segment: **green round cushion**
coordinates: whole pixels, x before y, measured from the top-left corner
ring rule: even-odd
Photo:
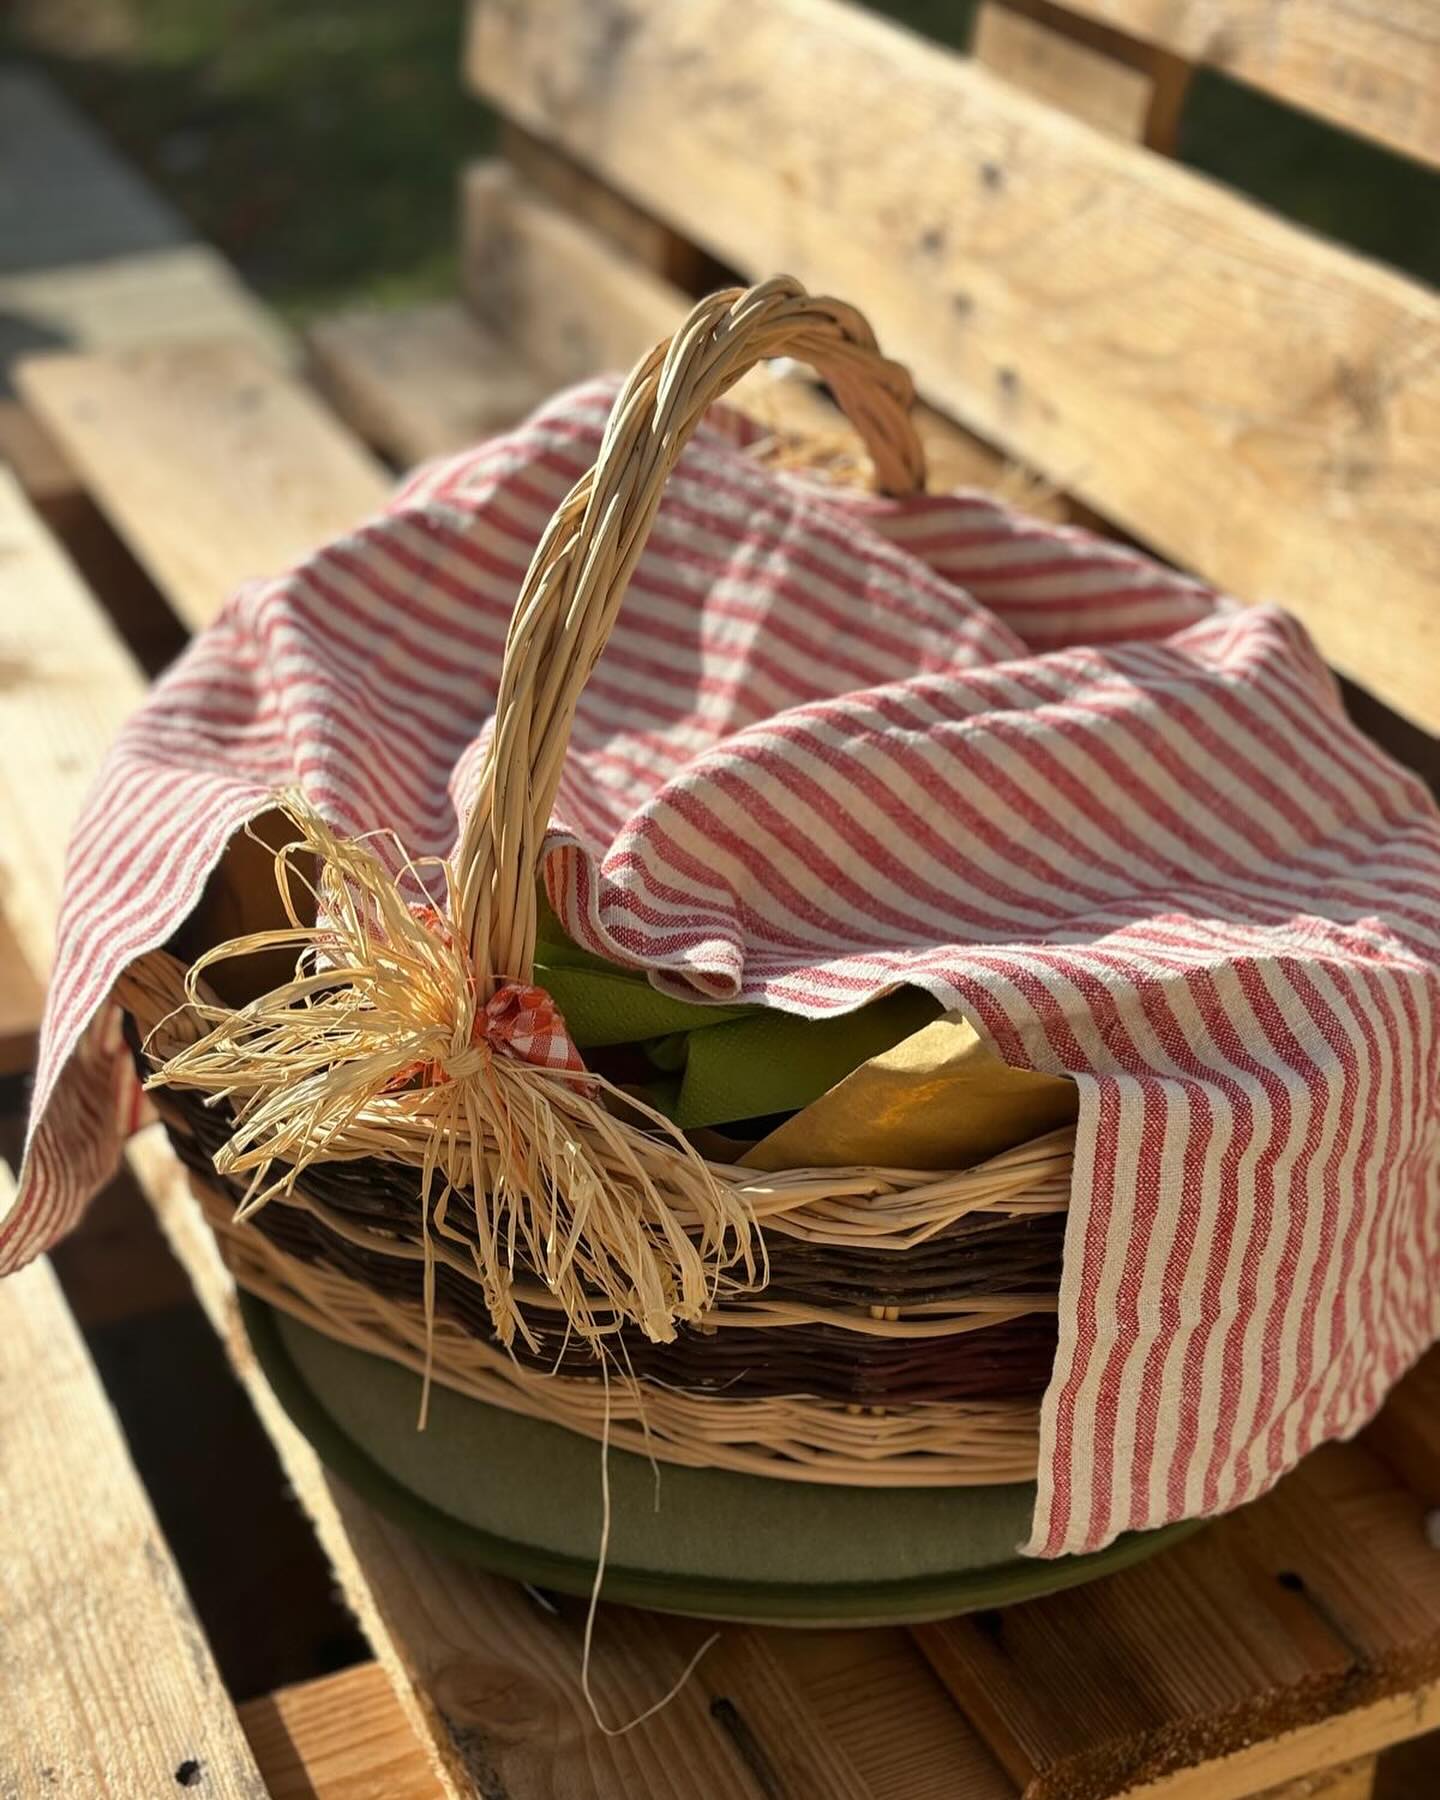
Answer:
[[[919,1621],[1030,1598],[1138,1561],[1192,1528],[1189,1524],[1127,1537],[1097,1555],[1038,1561],[1017,1556],[1034,1505],[1032,1485],[942,1489],[846,1488],[659,1464],[659,1476],[644,1457],[611,1449],[612,1530],[603,1591],[609,1600],[708,1617],[803,1624]],[[593,1580],[601,1520],[599,1444],[564,1429],[433,1387],[427,1429],[417,1430],[420,1381],[397,1364],[337,1343],[246,1295],[242,1309],[257,1355],[286,1409],[326,1463],[377,1508],[447,1552],[537,1586],[584,1596]]]

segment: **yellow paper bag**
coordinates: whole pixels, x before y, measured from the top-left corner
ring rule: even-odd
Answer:
[[[1073,1080],[1014,1068],[992,1054],[966,1019],[953,1013],[932,1022],[890,1049],[874,1057],[762,1139],[741,1158],[742,1165],[766,1170],[853,1165],[927,1169],[962,1168],[1074,1121],[1079,1103]]]

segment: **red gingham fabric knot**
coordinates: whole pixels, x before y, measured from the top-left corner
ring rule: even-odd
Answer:
[[[490,997],[476,1019],[475,1034],[514,1058],[540,1067],[583,1074],[587,1068],[568,1031],[562,1014],[551,995],[542,987],[507,981]]]
[[[589,1072],[552,996],[538,985],[508,981],[501,984],[475,1016],[471,1034],[471,1044],[484,1043],[520,1062],[579,1075]],[[389,1084],[391,1089],[403,1088],[418,1078],[427,1086],[447,1079],[441,1064],[416,1062],[397,1072]],[[409,911],[430,932],[450,943],[451,929],[448,919],[430,903],[411,903]],[[594,1082],[581,1084],[581,1091],[593,1096]]]

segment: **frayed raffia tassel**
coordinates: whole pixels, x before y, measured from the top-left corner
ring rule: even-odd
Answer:
[[[562,1304],[575,1330],[595,1345],[631,1320],[656,1342],[673,1339],[678,1322],[700,1319],[722,1290],[754,1284],[764,1255],[748,1206],[719,1182],[668,1119],[589,1072],[521,1061],[500,1025],[509,986],[485,995],[462,935],[447,923],[459,915],[458,884],[449,863],[401,859],[397,878],[367,841],[340,839],[301,796],[279,802],[298,836],[276,854],[276,876],[290,926],[230,940],[204,953],[186,973],[186,993],[197,1037],[163,1061],[148,1085],[195,1090],[234,1107],[235,1128],[214,1162],[219,1174],[252,1178],[240,1217],[293,1190],[298,1176],[315,1163],[377,1156],[416,1168],[421,1194],[420,1235],[458,1233],[447,1216],[458,1193],[474,1199],[474,1230],[462,1232],[500,1340],[530,1336],[512,1295],[516,1273],[537,1275]],[[290,947],[297,953],[294,978],[235,1011],[216,1003],[203,978],[221,960]],[[314,894],[316,924],[308,923],[296,906],[297,886]],[[417,900],[444,881],[446,913]]]
[[[446,892],[443,916],[411,902],[426,893],[427,870],[402,860],[398,880],[366,842],[339,840],[298,797],[286,804],[300,837],[276,862],[291,928],[234,940],[203,956],[189,973],[186,992],[204,1036],[170,1056],[154,1080],[232,1102],[236,1129],[215,1164],[222,1175],[250,1174],[249,1210],[293,1189],[296,1176],[314,1162],[381,1156],[419,1169],[427,1315],[434,1311],[434,1232],[467,1243],[501,1340],[527,1331],[513,1299],[516,1267],[533,1269],[596,1350],[627,1320],[660,1342],[705,1313],[721,1289],[764,1280],[764,1250],[745,1201],[722,1185],[667,1120],[578,1068],[537,1067],[504,1014],[527,1005],[536,931],[536,877],[582,687],[602,653],[659,507],[665,481],[706,409],[758,361],[786,354],[812,362],[862,435],[882,491],[901,496],[923,487],[924,453],[907,414],[915,393],[908,373],[880,356],[868,326],[854,309],[780,275],[755,287],[706,296],[671,339],[640,359],[616,397],[595,463],[565,495],[539,542],[514,605],[494,705],[494,728],[453,860],[428,866]],[[203,971],[220,959],[284,947],[296,950],[295,978],[233,1014],[201,992]],[[302,921],[290,900],[302,853],[316,858],[317,925]],[[476,1207],[473,1238],[446,1220],[451,1201],[469,1191]]]

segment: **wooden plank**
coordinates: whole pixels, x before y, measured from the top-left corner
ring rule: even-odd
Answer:
[[[1365,1447],[1384,1461],[1433,1514],[1440,1506],[1440,1348],[1433,1349],[1393,1388],[1381,1413],[1368,1427],[1361,1440]],[[1440,1549],[1440,1514],[1427,1526],[1436,1549]]]
[[[32,501],[43,510],[71,504],[79,492],[75,472],[29,412],[16,400],[0,398],[0,462],[9,466]]]
[[[238,1317],[234,1287],[182,1173],[156,1127],[133,1142],[128,1159],[277,1448],[283,1465],[414,1727],[436,1754],[448,1794],[501,1789],[514,1800],[568,1793],[641,1800],[685,1800],[698,1791],[715,1800],[759,1800],[800,1790],[767,1786],[745,1753],[757,1746],[771,1775],[791,1765],[799,1745],[823,1778],[823,1791],[852,1799],[872,1792],[806,1707],[784,1664],[783,1653],[739,1633],[648,1724],[622,1737],[607,1737],[595,1726],[579,1687],[583,1605],[567,1602],[552,1614],[515,1585],[460,1566],[394,1528],[327,1474],[282,1411],[254,1358]],[[694,1628],[608,1606],[601,1611],[590,1678],[598,1704],[608,1720],[626,1721],[664,1694],[686,1664]],[[955,1790],[955,1800],[998,1800],[993,1789]],[[736,1733],[730,1715],[759,1729]]]
[[[457,450],[513,425],[545,397],[551,386],[515,350],[458,302],[439,302],[405,309],[353,311],[322,320],[309,328],[307,342],[322,388],[354,429],[378,450],[404,465]]]
[[[267,356],[282,362],[292,354],[291,339],[272,314],[247,292],[223,257],[196,242],[184,220],[114,154],[104,141],[37,72],[11,67],[0,69],[0,245],[0,369],[21,354],[71,345],[111,346],[219,335],[243,338]]]
[[[694,242],[597,180],[592,172],[544,140],[533,136],[502,116],[499,126],[499,148],[503,162],[520,174],[528,188],[586,224],[601,240],[633,262],[692,296],[716,286],[711,263]]]
[[[1207,4],[1177,4],[1175,0],[1064,0],[1065,9],[1160,46],[1192,63],[1208,65],[1286,101],[1421,160],[1440,165],[1440,13],[1430,0],[1290,0],[1283,6],[1257,6],[1253,0],[1207,0]]]
[[[8,1795],[71,1794],[116,1800],[147,1800],[195,1784],[207,1795],[263,1800],[266,1791],[89,1358],[48,1263],[42,1260],[0,1284],[0,1508],[6,1540],[0,1555],[0,1783]]]
[[[1440,1683],[1346,1710],[1313,1725],[1258,1741],[1229,1755],[1123,1791],[1115,1800],[1254,1800],[1278,1787],[1283,1796],[1287,1785],[1304,1782],[1314,1771],[1324,1772],[1440,1728]]]
[[[44,994],[8,918],[0,911],[0,1076],[14,1075],[31,1067],[44,1004]]]
[[[792,1679],[801,1685],[807,1702],[871,1785],[877,1800],[1016,1800],[1016,1789],[978,1732],[955,1706],[905,1630],[872,1628],[778,1633]]]
[[[1120,139],[1135,141],[1142,137],[1150,111],[1152,83],[1145,74],[1063,34],[1041,20],[1010,9],[1000,0],[984,0],[976,16],[972,48],[974,57],[997,76],[1025,92],[1058,107],[1080,121]]]
[[[1263,1794],[1255,1796],[1255,1800],[1370,1800],[1375,1790],[1378,1759],[1372,1756],[1359,1759],[1334,1768],[1307,1775],[1266,1790]]]
[[[1306,619],[1330,661],[1430,728],[1440,727],[1440,536],[1433,470],[1440,452],[1440,300],[1419,286],[1305,234],[1190,172],[1042,107],[970,62],[835,0],[696,0],[680,9],[647,0],[484,0],[474,11],[468,63],[474,84],[531,129],[591,162],[602,176],[748,274],[786,268],[863,306],[889,350],[909,362],[928,398],[1166,554],[1250,598],[1279,598]],[[1386,629],[1375,630],[1369,595],[1384,595]]]
[[[208,622],[242,580],[278,574],[319,544],[352,528],[382,505],[391,486],[385,472],[310,392],[243,342],[147,346],[138,350],[27,359],[16,372],[20,391],[181,618],[194,629]]]
[[[376,1663],[366,1663],[250,1701],[240,1706],[238,1714],[271,1800],[440,1800],[443,1791],[430,1759],[402,1711],[388,1677]]]
[[[559,385],[612,369],[625,369],[679,324],[691,302],[679,289],[621,255],[579,220],[569,217],[531,192],[505,163],[485,161],[466,171],[463,206],[462,273],[466,296],[482,320]],[[1076,514],[1063,495],[930,409],[920,407],[916,419],[928,454],[930,487],[979,486],[999,491],[1048,517],[1073,518]],[[733,390],[732,400],[778,431],[829,435],[844,426],[837,411],[802,374],[761,369]]]
[[[48,970],[68,832],[105,748],[144,692],[143,678],[123,644],[20,491],[10,471],[0,468],[0,731],[5,779],[0,784],[0,904],[24,954],[36,972]]]
[[[1424,1537],[1421,1502],[1361,1448],[1331,1445],[1316,1452],[1268,1497],[1223,1519],[1165,1557],[1090,1587],[1006,1612],[924,1628],[916,1637],[1027,1797],[1105,1795],[1147,1781],[1168,1794],[1163,1779],[1387,1693],[1404,1693],[1440,1679],[1440,1561]],[[1333,1763],[1379,1747],[1363,1739],[1340,1744],[1325,1760]],[[1280,1777],[1267,1771],[1233,1790],[1244,1795]]]
[[[677,286],[617,250],[592,229],[530,189],[507,163],[493,160],[471,165],[462,182],[462,290],[479,319],[556,385],[581,380],[604,370],[628,368],[682,319],[690,301]]]

